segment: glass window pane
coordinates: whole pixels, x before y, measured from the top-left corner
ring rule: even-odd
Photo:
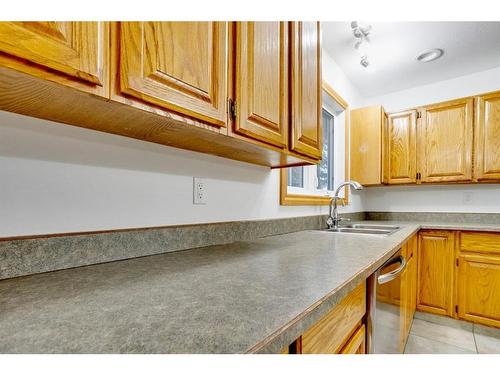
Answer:
[[[328,111],[324,110],[322,112],[323,140],[322,159],[320,163],[317,167],[317,189],[324,190],[333,190],[333,135],[334,125],[333,127],[334,118]]]
[[[302,188],[304,187],[304,168],[302,167],[290,167],[292,168],[288,168],[288,186]]]

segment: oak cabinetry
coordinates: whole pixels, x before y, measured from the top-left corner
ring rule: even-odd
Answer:
[[[350,178],[361,183],[363,185],[378,185],[382,183],[382,172],[383,168],[382,163],[382,143],[383,129],[385,121],[385,114],[382,106],[373,106],[351,110],[350,115]]]
[[[271,167],[314,164],[321,158],[320,36],[318,23],[278,23],[172,22],[4,22],[0,26],[0,109],[13,112],[152,142]],[[239,30],[237,48],[232,37],[233,26]],[[237,107],[228,111],[229,99],[234,99]],[[241,117],[235,124],[232,118],[234,112]],[[240,69],[234,65],[238,55],[240,59]],[[240,90],[234,92],[237,83]]]
[[[465,98],[423,107],[421,111],[421,123],[418,129],[418,170],[421,182],[439,182],[472,181],[472,156],[473,134],[473,98]]]
[[[364,330],[361,321],[366,311],[366,287],[364,282],[357,287],[319,321],[305,332],[300,338],[301,344],[301,353],[306,354],[333,354],[340,353],[343,347],[347,345],[352,340],[350,347],[347,351],[353,350],[360,351],[362,345],[364,351]]]
[[[385,144],[384,149],[385,154],[384,159],[384,183],[391,184],[404,184],[416,182],[416,157],[417,153],[416,144],[416,128],[417,110],[411,110],[409,111],[389,114],[384,135],[384,140]]]
[[[104,22],[0,22],[0,52],[4,53],[0,58],[0,65],[50,81],[55,82],[84,91],[103,96],[107,95],[108,70],[108,23]]]
[[[321,73],[321,35],[319,22],[291,22],[290,26],[291,64],[290,90],[291,100],[291,129],[290,150],[316,159],[321,159],[322,145],[321,110],[321,92],[322,88]]]
[[[120,57],[119,62],[120,76],[120,89],[122,93],[135,97],[143,101],[218,126],[226,126],[226,110],[227,86],[226,82],[227,68],[227,22],[120,22]]]
[[[500,328],[500,234],[488,233],[461,232],[460,237],[460,244],[457,254],[457,314],[459,318]]]
[[[288,47],[288,22],[237,22],[235,40],[236,46],[236,65],[234,81],[235,89],[236,117],[234,127],[235,132],[281,147],[287,147],[288,141]]]
[[[453,306],[452,302],[454,283],[454,233],[449,231],[424,230],[419,233],[418,242],[418,281],[417,308],[420,310],[441,315],[453,316]]]
[[[474,159],[475,163],[474,174],[475,181],[500,180],[500,92],[493,93],[480,96],[477,99],[475,126],[475,146]]]
[[[347,343],[340,352],[340,354],[366,354],[366,331],[365,326],[363,323],[355,332],[351,337]]]
[[[418,241],[416,234],[403,246],[403,254],[407,261],[406,269],[401,277],[401,313],[400,330],[401,334],[400,339],[400,351],[403,352],[411,327],[416,308],[417,292],[417,245]]]

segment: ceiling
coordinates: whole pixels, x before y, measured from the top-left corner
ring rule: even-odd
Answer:
[[[336,62],[363,96],[371,97],[477,72],[500,66],[500,22],[380,22],[358,21],[361,26],[372,25],[368,55],[370,66],[367,70],[360,65],[360,53],[354,48],[355,40],[351,30],[350,22],[322,22],[323,48]],[[415,59],[422,51],[434,48],[444,49],[444,54],[440,59],[426,63],[419,62]]]

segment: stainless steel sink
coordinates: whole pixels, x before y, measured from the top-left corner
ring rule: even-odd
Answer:
[[[393,225],[377,224],[347,224],[340,227],[345,228],[350,228],[371,229],[375,229],[388,230],[392,231],[400,229],[401,227]]]
[[[378,235],[389,235],[394,233],[401,228],[398,226],[390,225],[368,224],[350,224],[346,225],[343,225],[337,228],[325,229],[325,231],[337,233],[367,234]]]

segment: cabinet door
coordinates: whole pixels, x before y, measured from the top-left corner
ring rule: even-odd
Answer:
[[[120,27],[120,59],[119,63],[121,92],[157,106],[218,126],[226,126],[227,38],[227,22],[121,22]]]
[[[378,185],[382,183],[382,134],[385,115],[382,106],[371,106],[350,111],[350,178],[361,183],[363,185]]]
[[[398,113],[389,114],[384,136],[385,146],[385,161],[384,165],[385,171],[385,183],[392,184],[397,184],[412,183],[416,182],[416,121],[417,113],[415,110]]]
[[[236,27],[236,62],[235,85],[235,99],[237,107],[237,113],[234,128],[236,132],[279,147],[286,147],[288,136],[288,36],[288,26],[286,22],[237,22]]]
[[[435,182],[468,181],[472,180],[472,155],[473,133],[473,98],[466,98],[425,107],[422,111],[422,120],[418,130],[418,170],[421,174],[421,182]]]
[[[79,81],[99,86],[104,85],[103,63],[103,49],[108,47],[104,45],[104,22],[0,22],[0,51],[5,53],[74,78]]]
[[[337,305],[321,319],[304,333],[301,340],[301,349],[303,354],[334,354],[339,353],[342,348],[349,339],[351,333],[356,328],[366,312],[366,285],[363,283],[349,294]]]
[[[418,284],[417,307],[420,310],[436,314],[452,316],[452,311],[454,256],[454,233],[449,231],[423,231],[419,233],[418,258]]]
[[[400,334],[400,352],[403,353],[411,327],[415,310],[415,305],[416,297],[415,290],[417,273],[416,275],[416,261],[414,255],[408,259],[406,268],[401,277],[401,297]]]
[[[500,180],[500,91],[492,94],[482,96],[477,99],[477,116],[475,124],[475,137],[476,141],[475,156],[475,168],[474,172],[476,180]]]
[[[461,253],[459,257],[458,276],[458,317],[467,320],[496,327],[500,327],[500,256],[477,254],[467,254]]]
[[[366,330],[364,324],[359,327],[351,337],[347,343],[340,352],[340,354],[366,354]]]
[[[290,24],[291,46],[291,120],[292,124],[291,131],[291,150],[321,160],[322,151],[321,98],[321,60],[320,27],[319,22],[294,22]]]

